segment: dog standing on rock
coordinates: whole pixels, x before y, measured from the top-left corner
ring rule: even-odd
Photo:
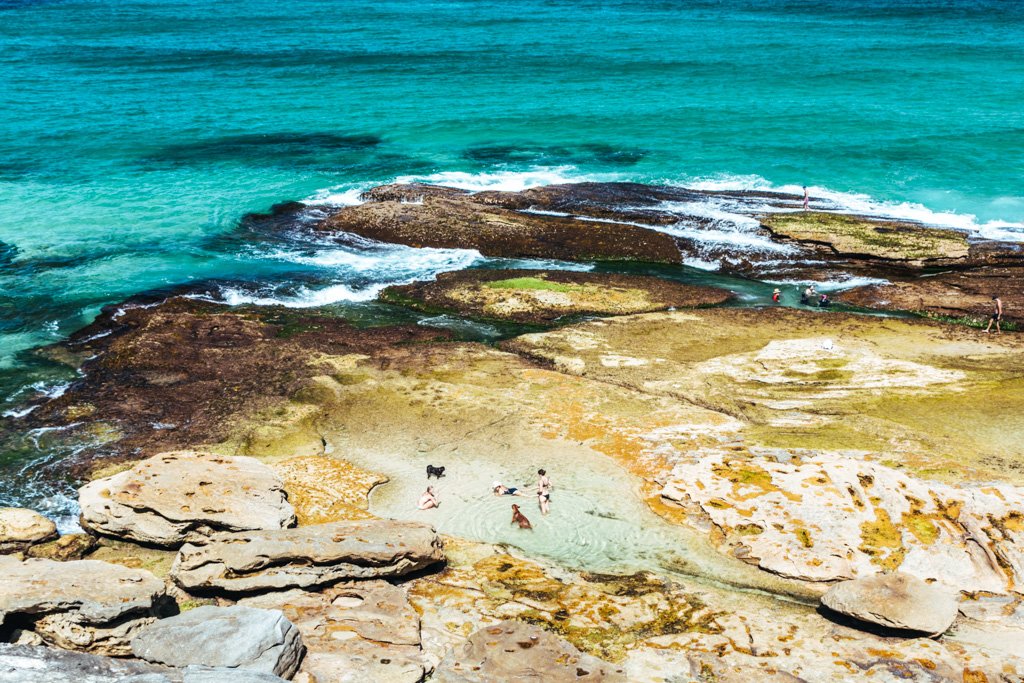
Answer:
[[[444,476],[445,466],[441,466],[439,467],[427,464],[426,468],[426,472],[428,480],[433,476],[439,479]]]

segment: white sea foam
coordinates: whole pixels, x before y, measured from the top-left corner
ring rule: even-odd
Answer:
[[[387,286],[432,279],[440,272],[467,268],[483,258],[476,250],[416,248],[400,245],[384,244],[358,238],[350,244],[334,243],[316,243],[314,249],[296,249],[276,248],[256,255],[261,258],[289,262],[314,267],[326,273],[334,283],[320,287],[304,285],[287,289],[280,285],[248,288],[236,286],[221,287],[215,294],[195,294],[192,298],[234,305],[277,305],[294,308],[310,308],[344,302],[360,302],[373,300]]]
[[[443,172],[419,176],[413,175],[397,177],[395,183],[423,183],[453,187],[473,192],[486,191],[501,191],[516,192],[535,187],[555,184],[574,183],[587,181],[610,182],[623,179],[621,175],[616,173],[582,174],[575,166],[563,166],[537,167],[521,171],[499,171],[472,173],[453,171]]]
[[[809,193],[814,199],[811,207],[833,210],[837,212],[913,221],[933,226],[950,228],[976,234],[982,238],[1013,241],[1024,241],[1024,222],[1012,222],[996,220],[981,222],[972,214],[949,211],[936,211],[916,202],[891,202],[881,201],[861,193],[842,192],[819,186],[808,186]],[[680,185],[699,190],[716,191],[752,190],[776,192],[794,195],[794,210],[801,207],[803,188],[798,185],[774,185],[764,178],[756,175],[736,176],[723,175],[707,178],[699,178],[680,181]]]

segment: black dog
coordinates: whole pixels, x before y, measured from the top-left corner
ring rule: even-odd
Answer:
[[[427,465],[426,470],[428,481],[431,476],[433,476],[439,479],[444,476],[445,468],[444,466],[436,467],[432,465]]]

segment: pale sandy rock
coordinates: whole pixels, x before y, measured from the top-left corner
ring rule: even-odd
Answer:
[[[386,477],[360,469],[343,460],[325,456],[300,456],[269,465],[281,478],[290,503],[294,506],[299,525],[319,524],[336,521],[373,518],[368,511],[367,496],[374,487],[387,481]]]
[[[305,651],[299,631],[280,611],[241,606],[219,607],[206,605],[151,624],[131,640],[132,653],[138,658],[151,662],[178,667],[193,665],[254,671],[274,674],[286,678],[291,678],[297,670]]]
[[[174,581],[187,590],[212,589],[234,592],[326,585],[347,579],[362,579],[401,576],[442,561],[444,557],[441,541],[432,527],[423,523],[380,520],[333,523],[272,531],[255,531],[218,534],[209,538],[204,545],[187,544],[181,548],[170,571]]]
[[[885,627],[937,635],[944,633],[952,624],[958,613],[957,601],[951,593],[907,574],[896,572],[865,577],[839,583],[831,587],[822,598],[822,604],[835,612],[849,616],[861,621]]]
[[[160,454],[136,464],[130,469],[112,476],[91,482],[79,490],[82,526],[101,534],[157,545],[176,546],[184,542],[200,540],[214,532],[285,528],[295,524],[294,512],[286,497],[281,480],[271,469],[254,458],[225,456],[206,453],[184,451]]]
[[[92,560],[61,562],[43,559],[31,559],[20,562],[11,558],[0,558],[0,624],[12,617],[26,617],[34,620],[34,630],[46,640],[62,647],[115,655],[127,654],[128,641],[139,627],[152,621],[165,592],[164,583],[148,572]]]
[[[260,672],[192,666],[178,669],[133,660],[119,659],[45,647],[6,645],[0,644],[0,683],[281,683],[284,678]]]
[[[10,553],[23,551],[32,545],[47,541],[57,537],[56,524],[40,514],[28,509],[6,507],[0,509],[0,553]]]
[[[504,621],[483,628],[470,636],[468,640],[443,659],[431,679],[443,683],[487,683],[494,681],[523,682],[543,680],[549,683],[603,681],[627,681],[621,668],[581,652],[569,642],[537,626],[515,621]]]
[[[372,580],[340,584],[316,593],[309,593],[298,590],[270,593],[243,599],[240,604],[270,609],[279,609],[300,629],[307,652],[295,680],[310,683],[360,683],[365,680],[386,683],[418,683],[426,673],[420,643],[420,618],[409,602],[405,589],[382,581]]]
[[[881,464],[836,454],[822,454],[783,462],[720,450],[700,452],[675,467],[661,495],[687,509],[693,523],[706,527],[732,554],[771,572],[808,581],[831,581],[872,575],[882,570],[899,570],[923,579],[936,580],[958,590],[1005,592],[1022,579],[1024,550],[1024,491],[1015,486],[956,487],[920,480]]]

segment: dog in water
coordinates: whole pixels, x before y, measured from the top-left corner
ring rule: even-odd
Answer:
[[[443,477],[446,468],[443,466],[438,467],[431,465],[427,465],[426,470],[428,481],[431,476],[433,476],[439,479],[439,478]]]
[[[521,511],[518,505],[514,504],[511,506],[513,511],[512,522],[514,524],[518,524],[521,529],[532,529],[531,523]]]

